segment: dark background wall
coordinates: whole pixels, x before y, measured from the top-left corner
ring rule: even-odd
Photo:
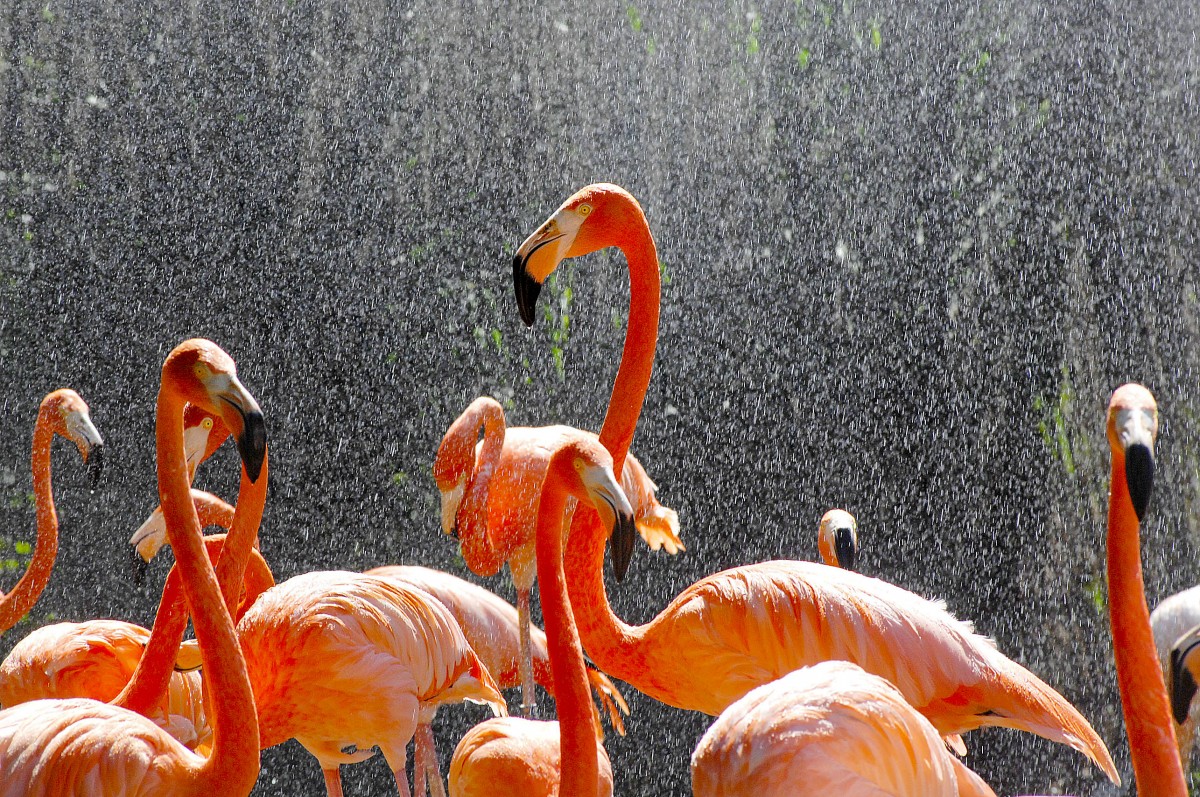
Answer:
[[[1128,379],[1147,383],[1162,406],[1158,486],[1144,545],[1150,601],[1194,583],[1200,482],[1197,400],[1197,6],[1190,2],[1001,4],[888,2],[512,4],[283,2],[255,9],[232,3],[14,2],[0,9],[0,536],[0,588],[8,589],[27,559],[12,544],[33,539],[29,442],[38,401],[56,386],[77,388],[110,446],[106,484],[89,495],[73,450],[55,449],[63,544],[53,581],[29,620],[0,641],[0,655],[37,623],[107,615],[149,624],[166,561],[143,588],[132,585],[124,542],[154,503],[152,407],[161,359],[182,338],[203,334],[227,348],[269,417],[273,470],[263,547],[277,575],[409,561],[465,573],[453,542],[440,535],[430,465],[442,432],[476,394],[502,398],[512,423],[599,426],[620,352],[628,286],[622,257],[606,252],[569,266],[543,295],[544,318],[528,333],[518,322],[509,274],[511,250],[575,188],[598,179],[622,183],[644,204],[665,272],[657,365],[634,447],[680,518],[689,552],[674,559],[641,553],[613,601],[623,617],[645,621],[687,584],[722,567],[777,557],[815,557],[815,523],[826,508],[843,505],[859,517],[864,570],[947,603],[1076,703],[1093,722],[1130,780],[1105,613],[1102,547],[1108,464],[1102,416],[1110,390]],[[687,793],[689,753],[710,719],[662,707],[630,690],[629,737],[607,739],[620,794]],[[972,733],[968,761],[1000,792],[1115,794],[1079,754],[1012,731]],[[257,794],[320,793],[317,764],[293,743],[266,753]],[[387,768],[380,759],[344,771],[348,794],[391,793]],[[227,449],[202,471],[199,485],[233,496],[235,456]],[[438,739],[444,761],[476,711],[442,711]],[[485,583],[511,599],[507,575]]]

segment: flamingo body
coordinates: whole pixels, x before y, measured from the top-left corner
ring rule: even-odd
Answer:
[[[474,726],[463,736],[455,750],[449,774],[449,794],[453,797],[528,797],[558,794],[561,775],[560,744],[560,727],[557,721],[543,722],[514,717],[492,718]],[[597,793],[600,797],[612,797],[613,779],[610,761],[602,745],[597,743],[599,762]]]
[[[905,700],[902,694],[889,682],[847,661],[828,661],[800,669],[751,691],[727,708],[702,737],[692,757],[693,794],[697,797],[798,797],[835,794],[841,797],[951,797],[969,794],[995,796],[993,792],[948,752],[937,730]]]
[[[386,579],[338,570],[299,575],[263,593],[238,624],[238,632],[259,713],[261,745],[265,748],[294,737],[320,760],[324,770],[365,759],[370,753],[343,753],[351,746],[367,751],[378,744],[393,771],[403,777],[406,745],[416,729],[419,711],[444,703],[465,700],[488,703],[497,714],[505,714],[504,699],[444,606],[426,593]]]

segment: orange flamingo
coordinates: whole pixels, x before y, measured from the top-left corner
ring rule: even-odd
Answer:
[[[1107,435],[1111,450],[1111,480],[1108,522],[1107,558],[1108,586],[1114,655],[1138,793],[1182,797],[1187,793],[1177,747],[1167,695],[1152,636],[1141,568],[1139,525],[1148,508],[1153,485],[1154,452],[1158,421],[1156,402],[1145,386],[1129,383],[1118,388],[1110,399],[1107,416]]]
[[[838,794],[842,797],[862,797],[884,795],[961,796],[996,797],[992,789],[947,750],[936,729],[906,701],[893,684],[846,661],[828,661],[802,668],[753,690],[728,707],[702,737],[690,760],[694,797],[773,797]]]
[[[857,524],[855,519],[849,512],[839,509],[831,509],[822,516],[818,530],[818,546],[820,555],[824,563],[828,565],[854,570],[858,555]]]
[[[800,667],[829,659],[845,659],[893,682],[944,737],[991,725],[1027,730],[1078,749],[1098,764],[1112,780],[1118,779],[1109,753],[1086,719],[1058,693],[945,611],[943,606],[886,583],[840,569],[796,561],[769,562],[723,571],[693,584],[647,625],[629,626],[612,612],[603,583],[602,562],[608,535],[594,512],[584,506],[573,517],[565,566],[571,606],[586,650],[601,669],[669,705],[716,715],[748,691]],[[623,466],[649,382],[657,333],[659,286],[656,250],[644,215],[635,199],[618,186],[601,184],[585,187],[570,198],[518,248],[514,258],[514,283],[522,320],[531,324],[538,288],[562,260],[614,245],[626,253],[631,283],[630,309],[623,355],[599,439],[613,455],[614,469]]]
[[[554,682],[560,687],[557,700],[559,722],[547,723],[513,718],[482,723],[469,732],[458,745],[450,766],[450,793],[456,797],[491,795],[612,795],[612,769],[593,730],[592,710],[582,653],[567,597],[562,561],[563,523],[568,492],[600,512],[609,528],[633,535],[634,514],[614,475],[611,457],[593,436],[566,428],[552,452],[537,507],[536,560]]]
[[[196,403],[220,413],[235,435],[250,478],[256,478],[265,448],[265,430],[257,404],[237,379],[234,361],[212,342],[190,339],[174,349],[164,364],[157,408],[159,492],[188,601],[195,611],[194,626],[201,643],[205,668],[213,687],[213,751],[207,759],[192,752],[140,714],[88,699],[36,700],[0,712],[0,794],[172,794],[176,795],[249,794],[258,773],[258,729],[249,681],[238,649],[232,622],[202,544],[199,523],[187,492],[187,468],[183,453],[182,419],[185,402]]]
[[[499,403],[487,396],[477,398],[453,423],[440,444],[434,466],[435,481],[442,495],[442,530],[458,536],[466,565],[479,576],[495,575],[507,560],[516,586],[519,636],[519,663],[523,710],[529,712],[534,704],[530,635],[529,596],[534,580],[534,530],[537,520],[531,508],[546,471],[551,444],[568,426],[506,428],[503,410]],[[672,554],[684,549],[678,535],[677,513],[660,505],[654,497],[655,485],[631,455],[630,466],[624,469],[623,481],[632,496],[638,497],[638,530],[654,551],[662,547]],[[632,537],[613,550],[619,575],[623,574]],[[480,427],[484,429],[483,442],[476,444]]]
[[[90,469],[94,480],[98,472],[103,441],[90,419],[89,407],[74,390],[61,389],[49,393],[41,403],[33,434],[32,457],[37,534],[33,556],[25,573],[9,593],[0,595],[0,634],[13,627],[35,604],[49,581],[58,550],[58,521],[53,498],[50,454],[52,439],[56,434],[74,442],[86,464],[91,457]]]
[[[445,572],[418,566],[393,565],[375,568],[365,573],[400,581],[428,592],[444,604],[458,622],[467,640],[502,690],[519,685],[518,668],[519,649],[518,612],[514,606],[488,590]],[[432,718],[422,718],[415,737],[414,771],[416,779],[427,771],[435,795],[441,794],[441,778],[431,726]],[[596,669],[589,667],[587,673],[591,687],[605,709],[613,726],[621,736],[625,734],[621,712],[628,714],[628,706],[611,680]],[[531,630],[534,680],[554,696],[554,687],[545,634],[534,625]],[[423,794],[419,781],[414,790],[417,795]]]

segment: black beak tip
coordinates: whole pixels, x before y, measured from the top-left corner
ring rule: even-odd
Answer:
[[[637,534],[636,525],[632,516],[625,517],[619,515],[608,543],[608,550],[612,561],[614,574],[618,582],[623,581],[632,558],[634,544]]]
[[[1143,520],[1148,510],[1153,487],[1155,465],[1152,452],[1147,446],[1140,444],[1132,444],[1125,450],[1125,460],[1126,478],[1133,507],[1139,520]]]
[[[90,449],[87,463],[88,481],[89,489],[93,491],[98,487],[102,475],[103,467],[103,444],[97,444]]]
[[[134,584],[139,587],[144,583],[149,567],[149,563],[144,560],[135,549],[131,548],[132,556],[133,578]]]
[[[236,441],[238,450],[247,474],[251,482],[256,482],[261,472],[266,455],[266,433],[265,420],[261,412],[253,411],[245,414],[243,431]]]
[[[852,570],[856,569],[858,549],[853,536],[849,528],[839,528],[835,533],[835,548],[839,565],[843,569]]]
[[[1197,685],[1191,673],[1183,664],[1185,652],[1178,649],[1172,649],[1170,660],[1170,683],[1169,687],[1172,713],[1176,723],[1182,725],[1187,721],[1190,710],[1192,700],[1197,690]]]
[[[528,327],[533,326],[536,303],[542,285],[525,270],[525,260],[519,254],[514,257],[513,266],[514,288],[519,313],[522,321]]]

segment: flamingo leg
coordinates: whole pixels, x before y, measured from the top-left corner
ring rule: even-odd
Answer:
[[[429,775],[428,782],[429,791],[432,797],[446,797],[432,729],[430,724],[423,724],[418,727],[415,745],[417,753],[425,763],[425,771]],[[422,797],[423,793],[418,786],[414,788],[416,797]]]
[[[414,738],[413,767],[413,794],[417,797],[423,797],[427,794],[426,777],[426,771],[428,766],[427,757],[427,752],[423,744],[423,730],[431,729],[429,725],[422,723],[417,728]]]
[[[336,765],[331,768],[323,768],[323,773],[328,797],[343,797],[343,792],[340,777],[340,768]]]
[[[523,590],[518,588],[517,593],[518,622],[519,632],[519,658],[518,662],[522,693],[521,715],[526,718],[533,718],[536,705],[532,664],[530,602],[530,589]]]
[[[398,790],[400,797],[412,797],[409,787],[405,768],[402,763],[399,768],[393,770],[393,774],[396,781]]]

